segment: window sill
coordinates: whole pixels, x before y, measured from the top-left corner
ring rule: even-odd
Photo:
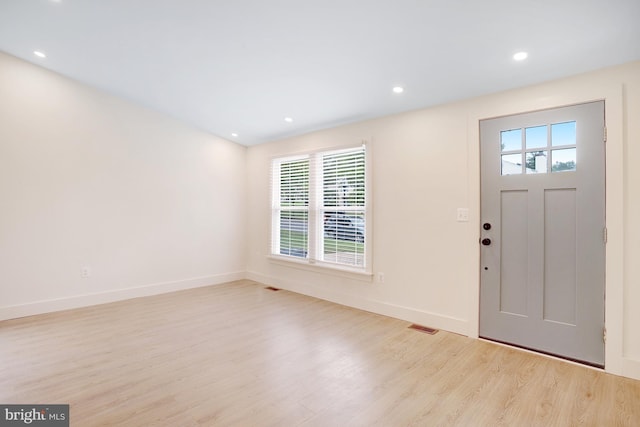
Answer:
[[[347,267],[330,264],[319,261],[314,262],[306,259],[298,259],[275,255],[266,256],[272,263],[283,266],[318,273],[327,274],[349,279],[371,282],[373,278],[373,273]]]

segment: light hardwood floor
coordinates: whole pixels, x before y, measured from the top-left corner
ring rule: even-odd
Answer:
[[[640,382],[615,376],[603,372],[441,331],[433,336],[406,328],[409,323],[284,291],[273,292],[254,282],[242,281],[69,311],[0,322],[0,403],[70,403],[72,426],[449,426],[640,426]]]

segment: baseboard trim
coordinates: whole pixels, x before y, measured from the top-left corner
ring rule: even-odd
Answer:
[[[424,311],[391,303],[359,297],[329,290],[324,288],[267,276],[259,273],[249,271],[245,274],[247,279],[305,295],[370,312],[387,316],[430,327],[460,334],[467,336],[469,327],[467,321],[431,312]]]
[[[220,284],[237,280],[245,279],[245,272],[234,272],[232,273],[218,274],[175,281],[158,283],[97,293],[80,295],[55,299],[38,301],[12,306],[0,307],[0,321],[41,314],[101,304],[124,300],[167,293],[177,291]]]

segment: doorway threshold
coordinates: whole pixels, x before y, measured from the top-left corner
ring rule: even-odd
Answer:
[[[479,339],[483,341],[527,352],[532,354],[536,354],[547,357],[571,363],[576,365],[583,366],[599,370],[604,371],[605,367],[604,365],[594,363],[573,358],[568,357],[553,353],[531,348],[528,347],[510,343],[480,336]]]

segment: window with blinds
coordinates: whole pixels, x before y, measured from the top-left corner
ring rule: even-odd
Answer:
[[[273,211],[272,254],[305,259],[312,263],[347,266],[365,270],[366,266],[366,252],[367,236],[366,227],[367,205],[366,154],[364,145],[356,148],[313,153],[293,158],[274,159],[273,164]]]
[[[323,261],[356,266],[364,266],[365,226],[365,154],[363,148],[356,150],[349,150],[332,153],[322,154],[322,203],[321,212],[323,220],[323,226],[322,257]]]
[[[277,163],[277,194],[275,194],[274,215],[277,220],[276,234],[273,238],[276,243],[277,254],[305,258],[308,254],[308,246],[309,192],[309,158],[283,160]]]

